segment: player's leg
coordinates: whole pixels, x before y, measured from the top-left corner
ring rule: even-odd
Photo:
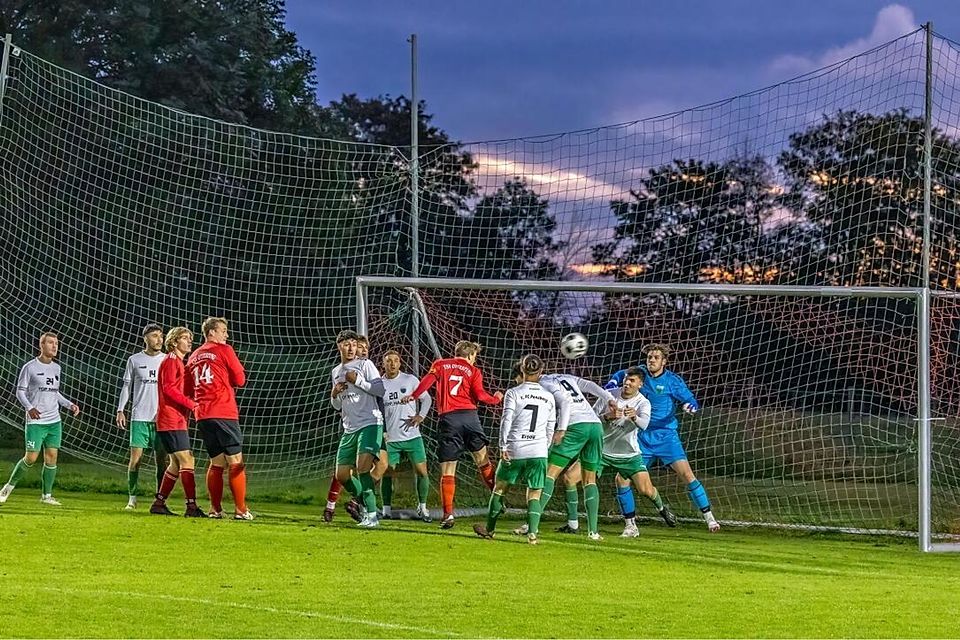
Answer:
[[[174,515],[167,506],[166,502],[174,487],[179,477],[180,467],[180,460],[184,451],[189,451],[190,447],[189,438],[186,431],[170,431],[159,433],[164,442],[164,449],[169,452],[167,465],[160,486],[157,491],[154,501],[150,508],[150,513],[157,515]]]
[[[383,474],[380,484],[383,517],[387,519],[392,518],[392,501],[394,480],[396,468],[400,462],[404,443],[398,442],[390,442],[382,445],[381,456],[377,462],[378,466],[382,463],[386,465],[386,470]]]
[[[676,430],[672,429],[657,429],[652,431],[649,429],[641,433],[640,440],[641,447],[645,453],[650,453],[658,457],[664,464],[668,466],[680,477],[687,488],[688,497],[696,508],[700,510],[710,532],[716,532],[721,528],[712,511],[710,502],[705,489],[700,481],[696,478],[688,461],[686,453]]]
[[[38,460],[42,446],[44,431],[41,425],[30,424],[25,426],[25,454],[16,464],[6,484],[0,490],[0,504],[6,502],[16,485]]]
[[[547,458],[536,458],[525,460],[524,478],[527,485],[527,502],[528,516],[527,520],[528,528],[528,542],[532,544],[538,544],[539,525],[543,510],[541,501],[542,491],[546,478]]]
[[[54,483],[58,468],[57,466],[58,452],[61,440],[59,427],[55,433],[49,433],[45,439],[43,455],[44,462],[41,475],[42,485],[42,490],[41,503],[60,507],[61,503],[53,497],[52,492]]]
[[[407,441],[409,446],[407,454],[412,464],[414,471],[416,486],[416,493],[418,502],[417,517],[426,522],[431,522],[432,520],[427,504],[427,500],[430,486],[426,454],[422,437]]]
[[[376,464],[381,448],[382,428],[378,425],[371,425],[361,429],[358,433],[356,456],[356,469],[362,492],[362,500],[367,513],[365,520],[361,522],[361,526],[373,527],[378,526],[377,509],[375,487],[372,472]]]
[[[472,456],[481,479],[488,489],[492,491],[495,484],[495,468],[488,454],[489,439],[484,432],[477,413],[473,411],[464,414],[462,428],[464,444]]]
[[[592,435],[592,425],[581,423],[571,424],[563,434],[562,439],[551,446],[548,455],[548,465],[544,488],[540,502],[545,511],[554,492],[556,481],[560,474],[578,458]]]
[[[473,526],[475,534],[482,538],[491,539],[494,535],[497,521],[503,511],[503,495],[508,488],[515,483],[523,470],[523,460],[509,462],[501,460],[497,467],[495,484],[488,505],[487,519],[485,524],[478,523]]]
[[[567,516],[567,521],[565,525],[557,529],[558,532],[565,533],[579,533],[579,513],[578,506],[579,498],[577,485],[581,482],[582,478],[581,466],[579,460],[575,460],[565,469],[562,475],[565,488],[565,501]],[[541,505],[543,501],[541,497]]]
[[[337,501],[343,486],[337,478],[336,472],[332,475],[328,490],[326,506],[324,510],[322,518],[324,522],[331,522],[334,516]]]
[[[245,471],[245,464],[242,452],[242,434],[237,420],[223,420],[218,423],[216,433],[227,464],[229,483],[235,506],[234,520],[253,520],[254,516],[246,504],[247,479]]]
[[[364,508],[361,501],[362,489],[356,471],[359,432],[342,433],[336,455],[336,463],[335,478],[339,483],[352,496],[345,508],[352,519],[358,523],[362,521],[364,513]]]
[[[719,531],[720,525],[714,515],[705,489],[700,481],[696,478],[688,461],[684,458],[671,462],[670,467],[681,477],[687,488],[688,495],[691,501],[701,512],[707,525],[709,531],[714,532]]]
[[[624,518],[625,526],[621,537],[635,537],[640,534],[633,521],[633,516],[628,516],[628,514],[635,514],[636,509],[633,490],[629,474],[626,478],[618,472],[615,478],[615,485],[616,497],[621,513]]]
[[[637,491],[648,498],[668,526],[672,528],[676,527],[677,521],[676,517],[669,508],[663,501],[657,489],[652,482],[650,475],[645,466],[641,470],[642,462],[642,456],[639,456],[639,466],[636,460],[631,464],[631,468],[626,471],[634,471],[631,480]]]
[[[175,454],[179,467],[178,476],[184,491],[186,504],[185,517],[196,517],[201,518],[207,516],[196,503],[196,495],[195,460],[191,450],[188,447],[186,450],[180,451]]]
[[[199,420],[197,424],[209,461],[205,476],[205,482],[211,504],[208,517],[215,519],[223,519],[222,501],[224,489],[224,473],[227,463],[220,440],[216,432],[217,426],[210,420]],[[172,451],[170,458],[176,457]],[[163,444],[167,444],[166,438]]]
[[[441,477],[440,490],[443,514],[440,527],[445,529],[453,528],[454,522],[455,475],[458,461],[464,450],[464,444],[462,426],[456,419],[456,415],[446,414],[440,417],[440,432],[438,436],[438,458],[440,463]]]
[[[155,429],[155,423],[150,423],[153,427],[152,431],[153,435],[153,446],[156,469],[156,491],[158,491],[163,477],[164,472],[168,464],[168,454],[164,448],[162,440],[157,433]]]
[[[598,423],[586,425],[588,430],[584,446],[580,453],[583,481],[584,503],[587,516],[588,534],[589,539],[596,541],[602,540],[599,531],[599,490],[597,486],[597,474],[600,464],[602,448],[603,434],[602,426]]]
[[[137,503],[138,485],[139,472],[144,448],[131,446],[129,450],[130,455],[128,463],[128,502],[125,508],[127,510],[131,510],[135,508]],[[133,441],[133,423],[131,423],[131,441]]]

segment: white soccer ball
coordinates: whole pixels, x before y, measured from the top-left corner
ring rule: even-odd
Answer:
[[[586,337],[579,333],[570,333],[562,338],[560,345],[560,350],[563,356],[572,360],[580,357],[587,353],[588,345],[588,341]]]

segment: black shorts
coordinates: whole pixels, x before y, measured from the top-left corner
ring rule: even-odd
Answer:
[[[233,455],[241,453],[242,449],[242,435],[240,431],[238,421],[215,418],[198,420],[197,425],[201,434],[208,456],[212,458],[222,454]]]
[[[458,410],[441,415],[439,419],[438,450],[438,458],[440,462],[449,462],[458,461],[465,449],[472,453],[488,446],[489,441],[482,427],[476,410]]]
[[[191,443],[187,430],[173,430],[171,431],[157,431],[157,440],[162,446],[162,450],[169,454],[182,451],[191,451]]]

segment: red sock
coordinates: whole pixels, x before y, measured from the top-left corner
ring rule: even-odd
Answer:
[[[441,484],[440,489],[442,505],[444,516],[453,515],[454,505],[455,483],[455,476],[451,475],[443,475],[441,478]]]
[[[494,490],[495,483],[495,472],[492,464],[489,460],[483,465],[477,468],[483,481],[490,491]]]
[[[195,474],[193,469],[181,469],[179,473],[180,480],[184,490],[187,504],[195,504],[196,500],[196,493]]]
[[[230,488],[234,498],[235,508],[237,513],[243,513],[247,511],[245,500],[246,487],[245,464],[242,463],[229,466],[229,478]]]
[[[177,476],[172,474],[168,469],[164,473],[159,490],[156,497],[159,502],[165,502],[174,488],[177,480]]]
[[[340,493],[342,489],[342,485],[337,479],[335,475],[331,480],[330,486],[328,492],[327,501],[331,503],[336,503],[338,499]]]
[[[222,512],[223,480],[223,467],[213,465],[209,465],[206,474],[206,480],[208,495],[211,501],[211,509],[215,512]]]

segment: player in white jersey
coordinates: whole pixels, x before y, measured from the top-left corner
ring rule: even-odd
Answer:
[[[357,499],[362,499],[365,512],[359,524],[365,527],[377,527],[379,523],[376,512],[376,499],[371,471],[380,452],[383,426],[383,415],[378,402],[385,392],[377,368],[368,360],[360,360],[356,358],[358,334],[350,330],[343,330],[337,335],[337,345],[342,362],[331,373],[332,382],[331,403],[341,413],[343,430],[336,458],[336,475],[339,482]]]
[[[60,393],[61,367],[52,360],[58,355],[59,343],[56,333],[46,332],[39,337],[40,355],[23,366],[18,379],[16,397],[25,410],[25,455],[17,463],[8,481],[0,490],[0,504],[6,502],[19,480],[34,465],[43,449],[42,488],[41,503],[56,506],[62,504],[51,495],[57,469],[58,451],[61,445],[62,431],[60,407],[68,408],[75,417],[79,414],[80,408]]]
[[[625,479],[650,500],[666,523],[672,527],[676,526],[676,517],[663,502],[647,471],[638,439],[638,430],[645,430],[649,424],[651,415],[651,404],[639,391],[644,379],[644,372],[638,368],[632,368],[627,371],[622,387],[613,390],[615,407],[598,400],[595,409],[603,418],[604,437],[600,473],[615,471],[619,478]],[[629,492],[628,506],[624,513],[625,527],[621,537],[639,537],[639,531],[636,524],[636,513],[630,484],[621,487],[617,482],[618,499],[622,505],[627,497],[623,492]]]
[[[504,403],[499,441],[501,457],[496,473],[496,481],[490,500],[486,525],[478,523],[473,526],[477,536],[488,539],[493,537],[497,519],[503,511],[503,495],[507,488],[524,479],[527,487],[528,525],[528,543],[537,544],[542,509],[540,499],[546,476],[548,450],[557,424],[557,401],[554,394],[539,384],[544,367],[544,360],[534,355],[525,355],[520,362],[520,372],[523,376],[523,383],[508,390],[503,399]]]
[[[410,459],[416,477],[417,517],[425,522],[432,522],[426,502],[429,491],[429,480],[424,442],[419,428],[432,406],[432,399],[426,391],[418,398],[419,408],[413,403],[402,403],[402,399],[414,390],[420,382],[416,376],[401,371],[401,360],[398,351],[390,350],[385,353],[383,360],[384,373],[382,380],[385,391],[383,398],[385,423],[386,427],[385,434],[387,440],[385,444],[388,469],[381,481],[381,491],[383,499],[383,513],[385,518],[391,517],[394,472],[403,455]]]
[[[602,440],[601,422],[585,394],[593,395],[606,405],[613,400],[610,392],[590,381],[571,374],[556,373],[545,375],[541,379],[541,384],[551,392],[557,401],[558,409],[557,429],[549,454],[547,473],[541,504],[545,510],[554,490],[556,479],[577,461],[581,462],[585,509],[587,513],[588,533],[591,540],[601,540],[599,532],[599,491],[595,482],[600,463]],[[558,530],[567,533],[578,533],[577,520],[568,516],[568,524]],[[514,532],[521,534],[525,532],[524,526]],[[568,504],[570,500],[570,483],[568,479]],[[573,491],[577,484],[573,481]]]
[[[130,356],[125,367],[116,416],[116,425],[126,431],[128,423],[124,410],[132,395],[132,405],[129,429],[130,458],[128,465],[128,502],[125,509],[130,510],[136,508],[139,471],[144,449],[154,449],[157,467],[157,492],[162,480],[164,470],[167,466],[167,457],[156,437],[156,417],[158,406],[158,373],[160,365],[165,356],[162,350],[164,338],[162,327],[156,324],[148,324],[143,331],[144,350]]]

